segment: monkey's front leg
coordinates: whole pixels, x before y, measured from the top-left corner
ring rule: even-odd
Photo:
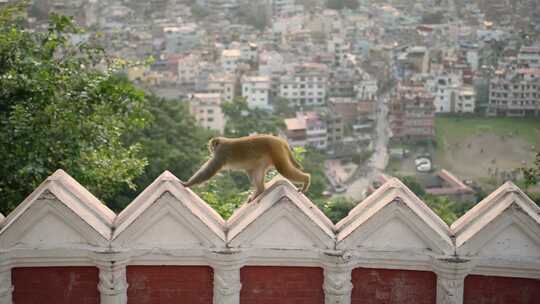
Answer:
[[[186,187],[190,187],[202,183],[206,181],[215,175],[223,166],[223,161],[218,157],[214,157],[207,161],[187,182],[180,182]]]
[[[264,192],[265,188],[264,183],[264,178],[266,174],[267,168],[266,166],[262,166],[260,167],[252,170],[248,170],[247,173],[249,176],[252,183],[255,188],[254,192],[251,194],[248,200],[248,203],[251,202]]]

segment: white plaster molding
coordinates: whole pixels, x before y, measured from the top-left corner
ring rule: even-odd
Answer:
[[[461,259],[454,256],[453,258],[436,260],[433,261],[433,268],[437,275],[437,279],[436,304],[463,304],[464,284],[465,277],[471,272],[473,265],[470,261]]]
[[[127,304],[127,291],[128,287],[127,278],[126,267],[129,261],[127,255],[125,254],[114,252],[102,252],[93,254],[94,261],[99,270],[99,278],[98,289],[100,293],[100,303],[105,304]]]
[[[29,248],[36,249],[67,248],[71,249],[82,248],[91,250],[100,247],[107,247],[109,243],[107,239],[87,221],[72,209],[67,206],[52,192],[45,189],[40,194],[32,200],[32,205],[24,209],[18,209],[23,213],[15,215],[12,219],[0,232],[0,248],[9,249]]]
[[[0,214],[0,230],[3,226],[3,223],[5,219],[4,215],[1,213]]]
[[[215,211],[191,191],[182,186],[177,178],[167,171],[161,175],[148,187],[126,208],[119,214],[114,224],[115,229],[113,237],[113,244],[116,246],[129,246],[131,240],[139,234],[143,233],[145,229],[144,226],[149,229],[151,225],[159,222],[159,216],[170,215],[177,225],[184,225],[186,229],[192,229],[196,236],[199,237],[203,247],[215,247],[224,246],[225,240],[225,234],[223,230],[224,221]]]
[[[218,252],[214,252],[209,256],[210,260],[210,264],[213,269],[214,275],[213,304],[240,304],[240,293],[242,285],[241,283],[240,270],[243,265],[245,265],[245,260],[239,252],[235,250],[225,249]]]
[[[259,199],[240,209],[233,215],[226,225],[228,232],[227,236],[228,246],[242,248],[260,248],[293,250],[298,249],[312,250],[333,249],[335,242],[335,236],[333,232],[333,225],[315,205],[301,194],[288,182],[279,181],[273,184]]]
[[[137,219],[121,233],[116,235],[112,242],[112,246],[116,248],[145,249],[158,248],[162,250],[176,249],[181,248],[188,250],[196,248],[205,249],[225,247],[224,232],[216,233],[203,222],[172,194],[166,191],[143,213],[141,213]]]
[[[116,215],[87,190],[70,176],[62,170],[57,170],[54,174],[49,177],[6,217],[0,231],[0,236],[13,225],[15,225],[19,218],[31,210],[37,204],[52,196],[60,203],[87,224],[101,236],[106,241],[110,239],[112,223]]]
[[[448,238],[449,233],[449,229],[448,225],[405,185],[401,181],[396,178],[392,178],[384,184],[350,211],[348,216],[343,219],[336,224],[336,229],[340,234],[347,229],[354,222],[365,213],[373,213],[372,209],[378,209],[382,206],[398,198],[401,200],[428,224],[433,230],[438,232],[444,239]]]
[[[451,232],[463,240],[457,240],[458,247],[469,238],[471,234],[475,233],[495,218],[512,204],[515,204],[534,221],[540,224],[540,209],[527,195],[511,182],[507,182],[500,187],[476,205],[451,225]]]
[[[521,190],[511,183],[506,183],[467,213],[452,227],[456,233],[456,252],[461,256],[474,261],[476,266],[474,270],[474,274],[513,276],[517,277],[536,278],[540,276],[540,224],[540,208],[525,195]]]
[[[11,269],[12,269],[10,265],[0,265],[0,304],[12,304],[12,295],[14,288],[13,290],[11,275]]]
[[[430,209],[404,185],[395,178],[386,183],[353,209],[346,218],[339,222],[336,226],[338,230],[337,241],[337,248],[344,250],[375,251],[387,252],[391,251],[400,252],[408,252],[426,256],[447,255],[453,254],[454,250],[448,226]]]
[[[353,286],[351,279],[352,269],[348,267],[342,267],[328,266],[328,265],[324,267],[324,281],[323,286],[325,297],[325,303],[330,304],[351,304],[351,297]]]

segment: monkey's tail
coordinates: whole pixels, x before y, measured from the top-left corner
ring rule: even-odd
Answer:
[[[290,161],[291,161],[296,168],[303,170],[303,168],[301,164],[295,159],[293,154],[291,150],[289,149],[287,149]]]

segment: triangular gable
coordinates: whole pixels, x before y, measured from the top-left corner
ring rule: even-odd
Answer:
[[[247,203],[236,211],[227,222],[228,233],[227,238],[229,247],[281,248],[288,249],[333,249],[335,237],[331,221],[308,199],[303,195],[288,181],[276,179],[256,201]]]
[[[58,246],[76,243],[82,245],[86,244],[106,246],[111,236],[111,229],[115,214],[68,174],[61,170],[58,170],[48,178],[35,190],[13,211],[4,219],[0,233],[0,242],[5,246],[10,246],[16,243],[22,246],[31,246],[33,242],[39,242],[33,245],[49,247],[56,245]],[[62,227],[65,231],[58,231]],[[49,231],[49,235],[44,233]]]
[[[167,171],[162,174],[149,186],[126,208],[119,215],[114,225],[113,246],[122,246],[126,244],[130,246],[149,247],[189,248],[198,247],[210,247],[223,246],[225,242],[225,234],[223,230],[224,221],[215,211],[190,190],[181,185],[180,181],[172,174]]]
[[[540,255],[540,208],[531,200],[516,186],[512,182],[507,182],[479,203],[454,223],[451,227],[456,236],[456,245],[458,253],[466,255],[478,254],[488,256],[529,256]]]
[[[391,249],[396,250],[404,249],[417,250],[428,250],[443,253],[453,253],[453,248],[449,228],[434,212],[398,179],[393,178],[378,189],[371,195],[351,210],[348,216],[335,225],[338,231],[337,242],[337,249],[349,249],[361,247],[377,250]]]

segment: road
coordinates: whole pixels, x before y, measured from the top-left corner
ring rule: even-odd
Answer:
[[[374,179],[383,172],[388,164],[389,156],[388,152],[389,134],[388,105],[389,99],[389,95],[386,94],[380,97],[377,107],[376,132],[374,147],[374,152],[371,158],[367,162],[367,172],[360,172],[360,177],[350,184],[345,195],[355,201],[363,200],[365,195],[365,191]]]

